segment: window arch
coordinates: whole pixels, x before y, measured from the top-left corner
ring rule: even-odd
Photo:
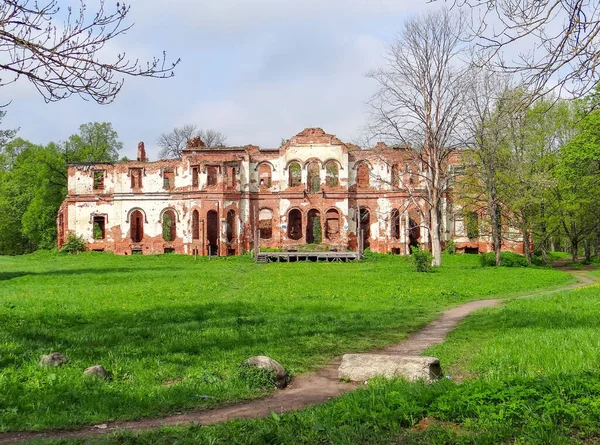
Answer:
[[[357,168],[356,184],[360,188],[369,187],[370,179],[370,168],[368,164],[363,161]]]
[[[360,223],[359,228],[363,241],[363,249],[370,247],[370,226],[371,224],[370,213],[368,209],[364,207],[361,207],[359,213],[359,219]]]
[[[143,213],[139,210],[134,210],[129,214],[130,230],[130,238],[134,243],[138,243],[142,241],[144,236],[144,217]]]
[[[200,229],[199,218],[199,214],[198,210],[194,210],[192,213],[192,240],[196,240],[200,239]]]
[[[231,243],[235,240],[237,231],[236,217],[235,210],[232,209],[227,212],[226,222],[227,224],[226,228],[226,232],[227,242]]]
[[[261,239],[272,239],[273,213],[271,209],[265,208],[260,210],[258,223],[259,235]]]
[[[290,163],[288,167],[289,181],[289,187],[297,187],[302,184],[302,180],[301,176],[302,174],[302,169],[299,163],[294,161],[295,162]]]
[[[171,209],[166,209],[162,214],[162,228],[163,240],[167,242],[175,241],[176,236],[176,224],[177,218],[175,212]]]
[[[330,187],[337,187],[339,184],[339,167],[336,161],[332,160],[325,163],[326,177],[326,185]]]
[[[331,209],[326,212],[325,235],[328,240],[336,240],[338,237],[339,239],[340,231],[339,212],[335,209]]]
[[[396,163],[392,166],[391,173],[391,185],[394,187],[399,187],[400,183],[400,172],[399,167]]]
[[[272,171],[271,166],[267,163],[261,163],[258,169],[258,177],[259,187],[270,188],[272,183]]]
[[[288,221],[287,234],[290,239],[294,240],[298,240],[302,238],[302,212],[298,209],[291,209],[288,214]]]
[[[391,237],[394,239],[399,239],[400,237],[400,213],[397,209],[393,209],[391,213]]]
[[[307,168],[307,179],[308,191],[311,193],[316,193],[320,191],[320,167],[317,161],[312,161]]]

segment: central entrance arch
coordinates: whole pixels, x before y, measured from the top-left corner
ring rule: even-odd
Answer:
[[[307,217],[306,238],[306,244],[320,244],[322,241],[322,228],[320,212],[315,209],[311,209],[308,213]]]

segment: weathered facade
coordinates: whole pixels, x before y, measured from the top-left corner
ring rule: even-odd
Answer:
[[[258,242],[262,248],[293,248],[307,244],[322,244],[332,250],[358,249],[358,233],[363,234],[364,247],[378,252],[409,253],[411,245],[429,245],[427,223],[422,220],[426,203],[421,199],[423,171],[412,174],[405,166],[411,155],[411,148],[392,148],[380,143],[373,150],[362,150],[316,128],[303,130],[278,149],[262,149],[256,146],[208,148],[198,139],[190,141],[181,159],[147,162],[142,142],[138,148],[138,161],[114,163],[70,164],[68,172],[68,196],[60,208],[57,220],[59,247],[69,232],[83,237],[89,249],[112,251],[118,254],[155,254],[167,252],[206,255],[237,255],[255,248]],[[462,214],[446,196],[442,221],[442,240],[454,239],[459,250],[484,252],[491,250],[490,240],[476,215],[477,234],[468,233]],[[517,233],[512,240],[504,243],[506,249],[522,252],[522,244]],[[456,156],[451,162],[458,163]]]

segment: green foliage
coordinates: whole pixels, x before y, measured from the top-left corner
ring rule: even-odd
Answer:
[[[162,231],[163,240],[167,242],[172,241],[171,236],[171,228],[172,222],[169,213],[165,213],[163,216]]]
[[[98,223],[94,223],[93,228],[93,237],[95,240],[99,240],[103,239],[103,233],[102,229]]]
[[[454,241],[454,240],[451,239],[447,241],[445,245],[445,252],[448,254],[452,255],[456,253],[456,245]]]
[[[265,389],[253,389],[236,377],[238,364],[255,355],[275,356],[292,376],[319,368],[343,353],[364,351],[393,344],[437,317],[440,311],[474,299],[509,296],[565,282],[570,276],[556,270],[529,268],[480,268],[474,256],[463,255],[445,256],[444,265],[434,274],[416,273],[408,257],[374,254],[371,260],[351,263],[286,263],[256,264],[250,256],[206,259],[180,255],[117,256],[87,251],[76,256],[40,252],[15,258],[0,255],[0,391],[1,397],[0,430],[60,428],[99,423],[112,419],[128,419],[210,407],[264,395]],[[82,380],[82,370],[93,364],[102,364],[114,374],[112,382]],[[70,362],[58,369],[39,368],[40,355],[52,352],[63,352]]]
[[[501,266],[506,267],[528,267],[530,264],[524,256],[520,255],[510,252],[503,251],[501,254]],[[480,263],[482,267],[496,267],[496,256],[495,252],[489,252],[487,253],[483,253],[479,255]]]
[[[467,236],[470,239],[479,238],[479,218],[477,212],[468,211],[464,213],[464,222],[466,230]]]
[[[411,246],[411,250],[413,263],[417,272],[431,272],[432,268],[432,264],[433,256],[430,251],[417,247]]]
[[[322,241],[322,230],[321,217],[318,215],[312,217],[312,224],[313,230],[314,244],[320,244]]]
[[[78,236],[72,233],[68,233],[65,240],[60,252],[72,254],[77,254],[85,251],[86,249],[85,242],[81,236]]]
[[[251,389],[261,389],[274,388],[276,384],[276,378],[275,374],[272,370],[259,368],[252,366],[245,362],[242,362],[237,369],[237,378],[246,384]]]

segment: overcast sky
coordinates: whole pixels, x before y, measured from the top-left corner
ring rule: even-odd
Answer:
[[[277,147],[282,139],[291,137],[306,127],[318,126],[346,141],[356,140],[367,118],[365,102],[376,87],[364,74],[381,63],[385,43],[392,40],[405,20],[413,14],[441,6],[421,0],[182,0],[130,0],[131,12],[128,19],[136,24],[127,34],[114,41],[112,51],[125,51],[131,56],[146,60],[166,50],[169,58],[182,58],[172,80],[126,78],[124,87],[114,103],[103,106],[74,97],[47,105],[31,84],[25,80],[1,89],[2,102],[12,100],[1,126],[5,128],[20,127],[19,136],[40,144],[63,140],[77,131],[80,124],[88,122],[111,122],[124,144],[123,155],[134,157],[138,141],[144,141],[150,158],[157,159],[157,136],[187,122],[223,131],[230,145],[255,144],[264,147]],[[93,10],[94,0],[89,0],[89,11]]]

